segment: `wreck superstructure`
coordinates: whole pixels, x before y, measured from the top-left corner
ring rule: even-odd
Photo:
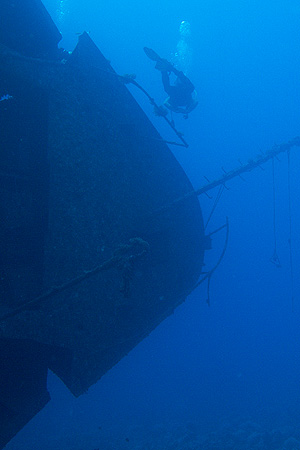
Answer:
[[[71,55],[65,55],[57,48],[61,36],[39,0],[3,1],[0,6],[1,17],[7,17],[0,31],[0,96],[9,96],[0,102],[1,164],[0,206],[1,210],[0,240],[1,244],[0,358],[0,445],[1,449],[49,400],[46,384],[48,367],[59,376],[75,396],[82,394],[147,335],[184,300],[199,277],[207,244],[200,207],[196,195],[164,208],[193,190],[188,178],[154,127],[108,62],[85,32]]]

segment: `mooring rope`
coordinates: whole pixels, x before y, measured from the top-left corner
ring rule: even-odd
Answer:
[[[280,268],[281,266],[279,258],[277,252],[277,242],[276,221],[276,197],[275,176],[274,158],[274,156],[272,159],[272,176],[273,196],[273,227],[274,245],[274,249],[272,257],[270,259],[271,263],[273,263],[276,267]]]
[[[288,163],[288,198],[289,220],[289,236],[288,240],[289,248],[290,266],[291,288],[292,312],[293,310],[294,312],[294,271],[293,262],[292,241],[292,218],[291,197],[291,179],[290,158],[290,151],[289,149],[287,153]]]
[[[130,76],[120,76],[119,74],[119,78],[123,80],[125,84],[132,84],[142,91],[147,97],[152,105],[153,105],[157,115],[163,118],[172,129],[180,140],[181,140],[182,144],[176,144],[188,148],[188,144],[183,137],[181,132],[178,131],[175,126],[173,119],[170,121],[166,115],[155,101],[153,97],[151,97],[149,93],[138,83]]]
[[[28,309],[35,307],[39,304],[58,294],[63,292],[68,289],[103,271],[114,268],[124,272],[122,275],[123,280],[121,293],[128,294],[128,280],[125,278],[128,271],[128,263],[131,266],[134,261],[149,252],[149,244],[141,238],[134,238],[129,240],[129,244],[119,246],[115,251],[113,257],[101,264],[96,266],[90,270],[86,270],[83,274],[68,281],[58,286],[55,286],[33,299],[24,302],[18,307],[0,317],[0,322],[13,317]]]

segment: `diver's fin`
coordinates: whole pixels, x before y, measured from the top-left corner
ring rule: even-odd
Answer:
[[[144,50],[147,56],[152,60],[156,62],[155,68],[161,71],[167,71],[172,72],[174,68],[172,64],[168,61],[167,60],[162,58],[153,50],[147,47],[144,47]]]
[[[148,58],[152,60],[157,62],[158,61],[162,59],[153,49],[146,47],[144,47],[144,51]]]

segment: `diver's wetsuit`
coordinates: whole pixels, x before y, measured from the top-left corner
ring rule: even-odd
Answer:
[[[182,71],[174,70],[173,71],[177,77],[176,84],[171,86],[170,82],[169,75],[168,71],[162,71],[162,80],[165,92],[169,95],[169,102],[172,106],[176,107],[183,106],[190,106],[193,102],[192,94],[195,88],[191,81],[186,77]]]

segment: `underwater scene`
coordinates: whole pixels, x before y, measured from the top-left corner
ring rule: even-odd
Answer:
[[[0,0],[0,449],[18,450],[300,450],[300,5],[299,1],[177,0],[109,0]]]

